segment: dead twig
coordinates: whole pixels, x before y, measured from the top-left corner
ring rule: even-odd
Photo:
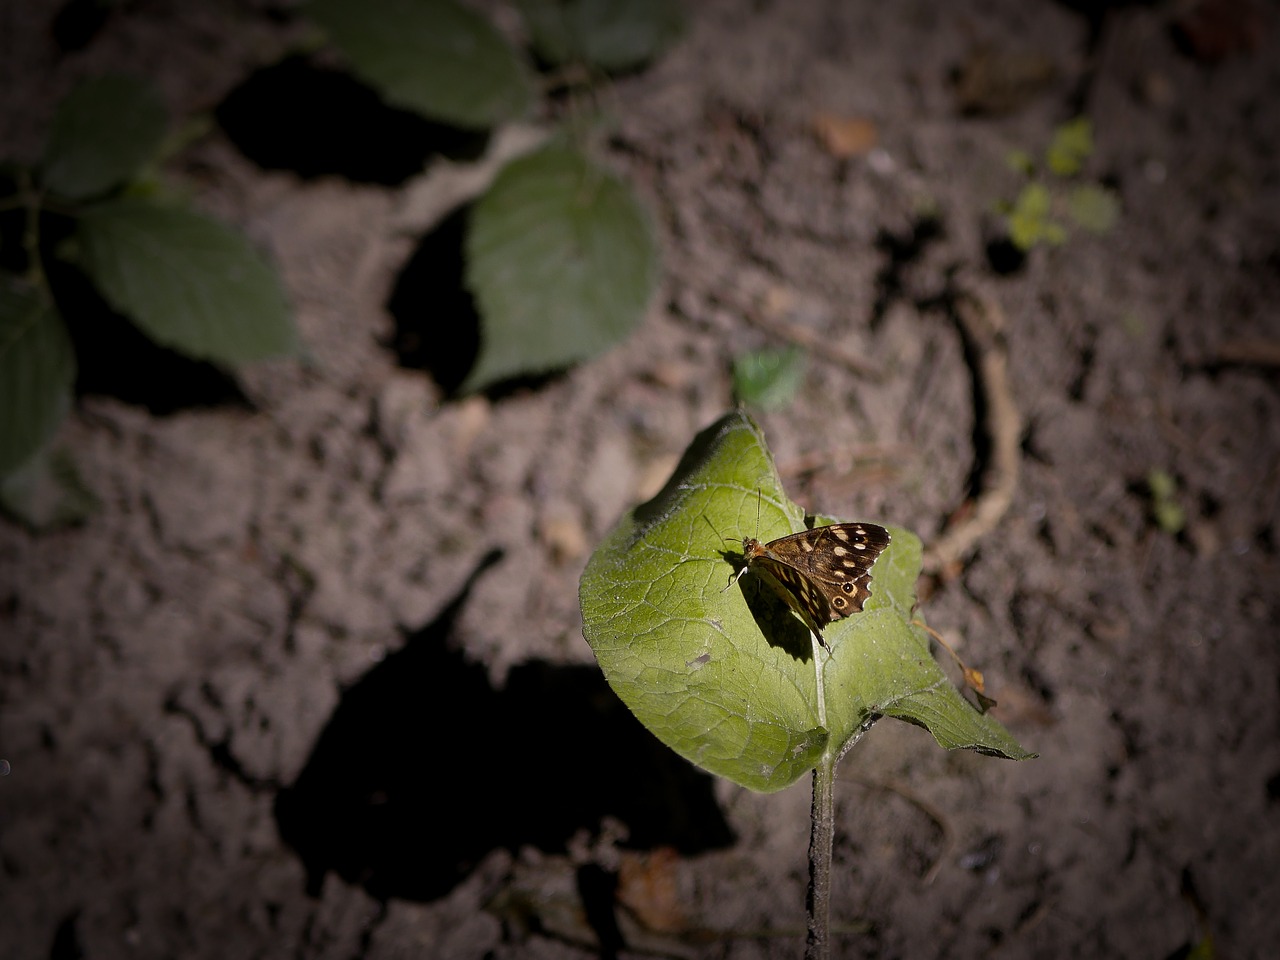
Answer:
[[[765,316],[759,311],[745,311],[744,316],[747,321],[762,330],[806,350],[809,356],[821,360],[833,361],[846,367],[853,373],[877,382],[884,378],[884,370],[866,359],[860,354],[843,347],[818,331],[776,316]]]
[[[997,702],[986,694],[984,676],[981,671],[969,666],[958,654],[942,635],[919,619],[912,619],[911,624],[923,630],[933,638],[952,658],[961,671],[966,685],[976,695],[980,712],[985,713],[992,707],[997,706]]]
[[[1240,366],[1253,366],[1268,368],[1280,367],[1280,342],[1262,338],[1248,338],[1227,341],[1220,346],[1215,359],[1217,364]]]
[[[961,294],[954,302],[955,314],[972,355],[976,358],[974,373],[976,387],[985,401],[986,416],[982,426],[990,445],[990,458],[982,473],[980,491],[964,519],[950,528],[927,549],[924,556],[924,571],[934,576],[955,567],[970,554],[982,537],[995,527],[1011,505],[1019,477],[1021,424],[1009,384],[1007,351],[1003,336],[1004,316],[997,303],[991,298]]]
[[[824,449],[799,456],[778,464],[779,474],[785,478],[803,476],[821,470],[827,470],[851,472],[855,469],[866,470],[876,469],[888,473],[897,470],[910,454],[910,448],[904,444],[858,444]]]

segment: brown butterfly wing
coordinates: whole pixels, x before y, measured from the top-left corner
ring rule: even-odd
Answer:
[[[744,549],[749,564],[765,570],[787,592],[787,598],[812,628],[819,632],[823,626],[862,610],[870,594],[871,568],[890,541],[890,534],[882,527],[868,523],[845,523],[821,527],[784,537],[763,545],[753,540],[754,549]]]
[[[822,627],[835,618],[822,588],[797,568],[771,555],[769,546],[759,545],[756,554],[751,553],[750,545],[753,541],[748,541],[746,552],[748,564],[754,571],[763,575],[762,579],[792,608],[798,612],[809,628],[820,633]]]

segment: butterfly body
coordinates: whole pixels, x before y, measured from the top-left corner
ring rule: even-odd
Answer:
[[[860,611],[870,595],[871,568],[892,539],[887,530],[875,524],[856,522],[818,527],[764,543],[754,538],[743,538],[743,555],[746,563],[737,578],[748,570],[761,574],[763,579],[801,618],[823,643],[822,630],[826,625]]]

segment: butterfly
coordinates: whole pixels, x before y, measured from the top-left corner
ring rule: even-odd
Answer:
[[[890,533],[880,526],[862,521],[818,527],[764,543],[754,538],[743,538],[744,566],[730,582],[731,587],[749,570],[755,571],[800,617],[825,648],[822,630],[826,625],[860,611],[870,595],[871,568],[890,543]]]

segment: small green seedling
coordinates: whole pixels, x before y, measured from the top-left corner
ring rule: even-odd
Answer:
[[[807,362],[804,350],[794,345],[784,349],[767,349],[749,352],[735,357],[732,369],[734,397],[737,402],[764,410],[780,409],[791,403],[804,379]]]
[[[1165,533],[1175,536],[1182,532],[1186,525],[1186,513],[1178,499],[1176,481],[1167,471],[1157,468],[1149,472],[1146,479],[1150,500],[1151,515],[1159,529]]]
[[[1010,240],[1019,250],[1026,252],[1039,245],[1056,246],[1065,242],[1069,235],[1068,223],[1098,235],[1112,230],[1119,213],[1119,201],[1114,192],[1096,183],[1072,182],[1081,176],[1084,166],[1094,149],[1091,123],[1086,117],[1079,117],[1058,127],[1040,165],[1031,154],[1021,150],[1011,152],[1007,159],[1008,166],[1027,181],[1013,201],[998,204],[997,209],[1005,218]]]

